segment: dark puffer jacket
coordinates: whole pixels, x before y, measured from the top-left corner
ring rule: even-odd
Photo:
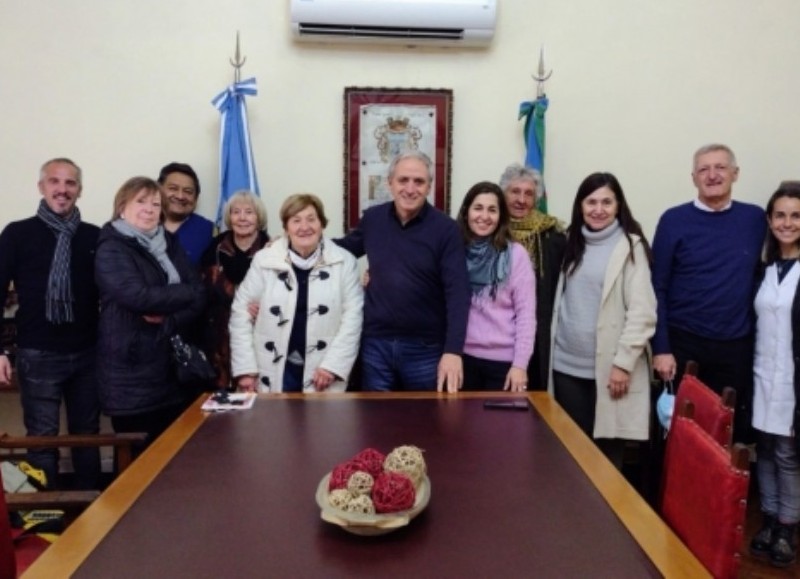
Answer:
[[[186,337],[205,308],[206,296],[203,284],[179,244],[171,234],[167,233],[167,253],[181,277],[181,283],[168,285],[166,274],[153,256],[133,239],[122,235],[107,223],[100,233],[96,255],[95,276],[100,293],[101,307],[97,347],[98,355],[97,375],[103,412],[109,415],[134,415],[184,403],[191,393],[177,384],[171,362],[170,336],[177,332]],[[165,318],[161,324],[145,322],[144,315],[161,315]]]

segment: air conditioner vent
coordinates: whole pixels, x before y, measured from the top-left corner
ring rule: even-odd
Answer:
[[[417,28],[382,26],[340,25],[299,23],[299,35],[304,36],[334,37],[371,38],[387,38],[417,40],[427,39],[436,40],[451,40],[458,41],[464,39],[464,29],[432,28]]]

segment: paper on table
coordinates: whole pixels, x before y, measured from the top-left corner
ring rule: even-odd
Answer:
[[[203,411],[216,412],[243,410],[251,409],[256,397],[256,393],[229,393],[222,396],[216,393],[211,395],[205,401],[201,407]]]

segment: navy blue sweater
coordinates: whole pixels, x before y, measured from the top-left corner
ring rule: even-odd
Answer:
[[[368,337],[387,338],[419,338],[444,345],[444,352],[462,354],[465,338],[470,300],[464,245],[455,221],[426,203],[418,215],[403,226],[395,213],[394,204],[390,202],[366,210],[357,228],[337,243],[358,257],[366,254],[369,261],[369,281],[365,297],[363,334]]]
[[[54,324],[46,319],[45,299],[50,268],[57,242],[56,234],[38,217],[31,218],[11,223],[5,228],[0,236],[0,305],[5,303],[9,282],[14,282],[19,302],[16,318],[18,347],[65,353],[77,352],[94,346],[96,342],[98,315],[98,291],[94,281],[94,264],[99,227],[81,222],[71,242],[71,284],[74,301],[73,308],[75,319],[74,323]]]
[[[674,327],[707,338],[723,340],[745,337],[753,331],[753,319],[751,305],[756,271],[766,231],[766,223],[764,211],[757,206],[734,201],[729,209],[717,212],[703,211],[690,202],[667,210],[660,219],[654,236],[652,279],[658,303],[658,319],[656,332],[652,341],[654,354],[671,353],[667,327]]]

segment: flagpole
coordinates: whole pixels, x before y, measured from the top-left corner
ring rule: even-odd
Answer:
[[[523,133],[526,146],[525,165],[535,169],[542,175],[541,191],[537,191],[537,207],[542,213],[547,213],[547,194],[544,179],[545,137],[545,115],[549,102],[545,91],[544,84],[552,75],[552,70],[547,71],[544,64],[543,45],[540,49],[537,75],[531,75],[537,84],[537,95],[535,101],[526,101],[520,104],[519,113],[519,119],[525,118]]]

